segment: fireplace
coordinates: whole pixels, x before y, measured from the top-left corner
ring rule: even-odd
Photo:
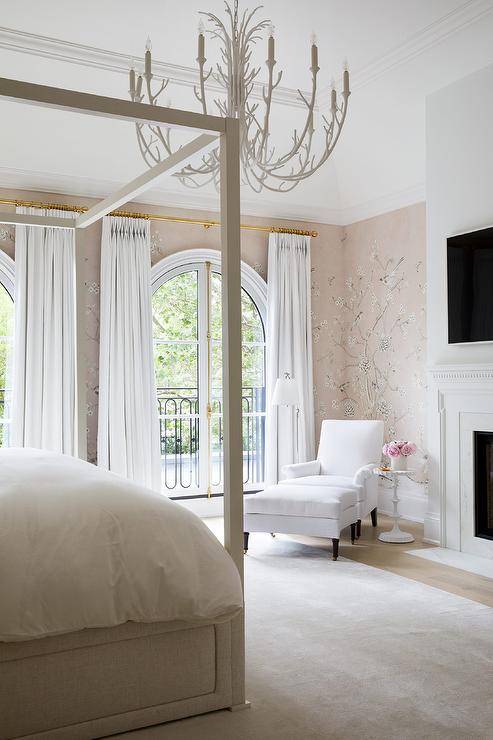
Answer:
[[[427,444],[430,458],[430,498],[429,509],[425,521],[425,536],[428,541],[439,541],[442,547],[493,560],[493,363],[489,365],[441,367],[429,374],[429,405],[430,413]]]
[[[476,537],[493,540],[493,432],[474,431],[474,458],[475,468],[474,485],[475,507],[475,533]]]

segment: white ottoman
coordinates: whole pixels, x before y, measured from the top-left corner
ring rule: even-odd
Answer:
[[[351,527],[351,541],[354,542],[358,516],[357,509],[357,495],[355,489],[350,487],[286,485],[279,484],[267,488],[262,492],[244,497],[244,550],[248,550],[249,536],[250,532],[260,532],[292,534],[300,534],[319,537],[331,538],[333,545],[333,559],[337,561],[340,533],[346,527]]]

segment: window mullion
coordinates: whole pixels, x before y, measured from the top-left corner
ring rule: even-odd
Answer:
[[[207,331],[208,327],[207,306],[208,297],[207,284],[207,274],[205,264],[203,263],[198,266],[198,357],[199,363],[198,380],[199,386],[198,390],[199,408],[199,486],[201,491],[207,491],[210,475],[209,467],[210,453],[210,444],[208,438],[208,428],[207,411],[209,379],[207,344]]]
[[[212,290],[211,277],[212,273],[210,261],[205,261],[206,287],[206,320],[207,324],[206,333],[206,351],[207,383],[206,390],[207,394],[206,405],[207,437],[207,461],[208,465],[207,476],[207,494],[210,499],[212,492],[212,376],[212,328],[211,324],[212,316]]]

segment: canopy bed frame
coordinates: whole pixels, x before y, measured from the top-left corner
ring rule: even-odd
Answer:
[[[222,708],[237,709],[246,708],[244,670],[244,613],[226,622],[194,626],[186,624],[127,624],[116,627],[89,630],[19,643],[0,643],[0,704],[9,709],[9,724],[3,711],[0,737],[86,738],[100,736]],[[224,509],[225,547],[235,562],[243,582],[243,520],[242,471],[241,404],[241,305],[239,124],[237,120],[0,78],[0,97],[8,101],[139,123],[198,131],[197,137],[167,158],[85,212],[68,219],[1,212],[0,223],[70,228],[75,230],[77,291],[77,393],[79,458],[86,459],[86,423],[85,372],[82,347],[85,317],[81,297],[85,228],[146,190],[158,177],[172,174],[193,156],[220,144],[220,188],[223,338],[224,480]]]

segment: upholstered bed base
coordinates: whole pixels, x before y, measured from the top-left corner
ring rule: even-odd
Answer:
[[[65,635],[15,643],[0,643],[0,738],[35,738],[39,740],[79,740],[99,737],[232,706],[232,678],[231,621],[192,627],[166,623],[144,624],[128,623],[119,627],[85,630]]]

